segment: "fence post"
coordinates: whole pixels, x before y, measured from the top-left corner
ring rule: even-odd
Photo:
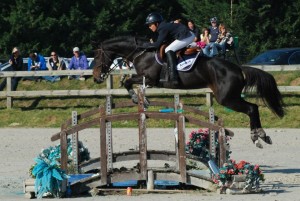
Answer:
[[[109,75],[107,78],[106,82],[107,88],[108,89],[113,89],[113,75]]]
[[[12,77],[7,77],[6,79],[7,93],[11,92],[11,81]],[[9,95],[7,95],[7,109],[11,109],[12,107],[12,97]]]
[[[213,103],[212,97],[212,93],[210,92],[206,92],[206,105],[209,107],[211,107]]]

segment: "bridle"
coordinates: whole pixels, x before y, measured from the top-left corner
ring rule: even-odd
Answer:
[[[99,61],[100,59],[100,64],[96,67],[101,67],[101,73],[100,78],[104,80],[108,77],[111,72],[114,71],[119,64],[119,61],[118,63],[114,63],[113,60],[112,60],[104,49],[101,43],[100,48],[101,49],[97,49],[98,53],[100,56]],[[135,46],[134,50],[133,50],[125,57],[123,57],[123,61],[124,60],[127,62],[130,57],[140,48],[137,43],[136,37],[134,37],[134,42]],[[112,68],[104,62],[104,58],[109,60],[109,63],[115,64],[112,67]],[[131,60],[133,61],[139,56],[143,54],[146,50],[145,50],[140,54],[138,55],[134,58]]]

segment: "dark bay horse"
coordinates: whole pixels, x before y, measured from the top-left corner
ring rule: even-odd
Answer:
[[[185,72],[179,72],[179,84],[178,89],[196,89],[208,87],[213,91],[216,101],[220,104],[235,111],[244,113],[249,116],[250,120],[251,138],[259,148],[263,148],[257,139],[260,138],[268,144],[272,144],[271,138],[263,131],[261,124],[258,107],[256,104],[250,103],[241,98],[242,89],[246,91],[256,86],[256,93],[275,114],[280,117],[284,116],[282,97],[277,87],[275,80],[271,74],[255,68],[240,66],[220,58],[198,57],[193,68]],[[133,84],[142,84],[144,76],[147,85],[155,86],[159,86],[160,73],[162,66],[155,60],[155,51],[147,51],[140,46],[148,40],[143,38],[129,37],[117,37],[103,42],[95,54],[95,66],[93,70],[94,81],[98,83],[102,83],[111,71],[110,67],[114,59],[118,57],[122,57],[133,63],[137,74],[126,80],[124,86],[127,90],[133,101],[137,103],[137,96],[133,88]]]

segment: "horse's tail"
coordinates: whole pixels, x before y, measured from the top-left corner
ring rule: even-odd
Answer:
[[[270,74],[266,72],[256,68],[250,67],[242,67],[242,70],[245,76],[245,91],[247,91],[254,87],[256,87],[256,92],[258,96],[262,98],[263,102],[276,114],[280,117],[284,116],[283,104],[284,105],[281,94],[278,89],[277,86],[276,82],[273,76]]]

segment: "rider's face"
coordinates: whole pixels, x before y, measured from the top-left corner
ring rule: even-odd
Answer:
[[[157,29],[157,24],[153,23],[151,24],[149,24],[149,29],[151,29],[151,31],[155,32]]]

